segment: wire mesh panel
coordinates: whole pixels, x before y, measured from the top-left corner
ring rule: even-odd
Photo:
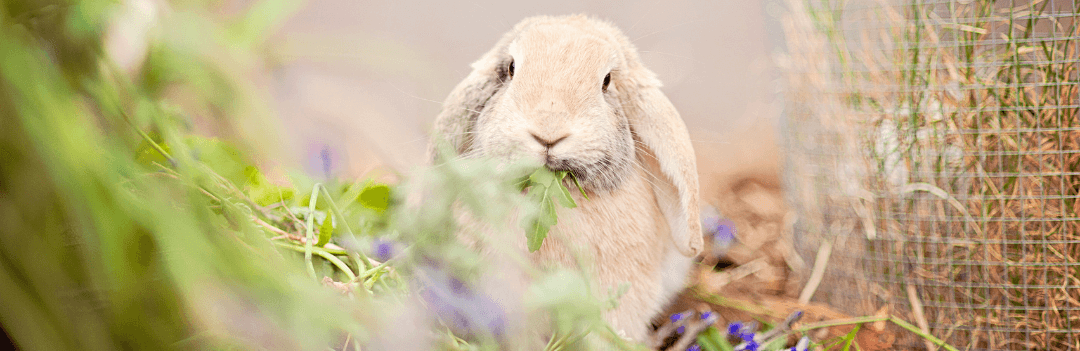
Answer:
[[[961,349],[1020,350],[1039,349],[1080,350],[1080,78],[1080,7],[1077,0],[996,1],[914,1],[908,2],[791,0],[785,27],[788,100],[783,127],[787,152],[785,177],[790,204],[798,216],[793,229],[795,250],[809,263],[807,296],[860,315],[886,311],[903,317]],[[924,346],[921,340],[903,340],[909,346]]]

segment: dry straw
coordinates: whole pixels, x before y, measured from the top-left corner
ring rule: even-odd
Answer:
[[[787,39],[788,103],[784,126],[788,155],[786,177],[790,201],[798,216],[792,240],[804,259],[813,260],[824,242],[833,249],[822,283],[812,300],[830,303],[856,314],[868,314],[885,306],[960,348],[977,350],[1080,349],[1080,76],[1080,6],[1077,1],[915,1],[895,4],[878,1],[831,2],[790,0],[785,29]]]

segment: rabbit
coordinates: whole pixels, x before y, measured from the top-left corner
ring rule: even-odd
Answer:
[[[578,180],[584,195],[572,187],[577,209],[558,208],[558,222],[537,252],[525,254],[538,264],[572,268],[577,265],[570,248],[582,249],[592,260],[589,268],[597,295],[615,291],[629,282],[629,289],[603,317],[621,336],[634,341],[646,341],[652,321],[684,286],[695,258],[704,247],[699,218],[699,185],[694,151],[684,121],[663,92],[655,74],[643,65],[633,44],[613,24],[584,15],[556,17],[540,16],[522,20],[473,65],[471,73],[451,91],[433,125],[433,145],[438,139],[463,157],[532,158],[554,171],[570,171]],[[525,247],[524,235],[518,233],[522,251]]]

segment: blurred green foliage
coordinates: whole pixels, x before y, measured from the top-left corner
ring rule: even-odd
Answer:
[[[252,56],[240,52],[254,50],[268,28],[290,10],[290,2],[261,2],[244,15],[229,19],[212,13],[210,3],[189,2],[172,4],[170,18],[156,18],[159,37],[150,41],[145,61],[131,73],[108,61],[104,41],[111,22],[127,3],[108,1],[5,1],[0,9],[0,107],[0,151],[3,155],[0,168],[0,323],[21,349],[131,349],[247,347],[283,349],[322,348],[345,335],[360,335],[360,300],[342,298],[297,271],[295,261],[277,253],[253,219],[265,216],[265,204],[293,197],[290,189],[277,189],[256,171],[240,149],[216,139],[192,137],[193,111],[211,111],[205,117],[236,128],[240,116],[258,114],[246,87],[236,73]]]
[[[517,207],[525,217],[555,223],[554,211],[541,212],[521,194],[521,181],[536,167],[498,167],[484,160],[452,160],[395,186],[366,180],[318,183],[302,175],[291,175],[285,183],[273,181],[257,167],[256,156],[269,152],[258,140],[274,140],[275,131],[262,127],[271,114],[248,80],[263,59],[265,38],[301,3],[283,0],[256,1],[238,14],[224,14],[215,1],[55,1],[9,0],[0,7],[0,297],[0,323],[19,348],[28,350],[199,349],[399,349],[403,339],[385,339],[387,333],[405,334],[411,349],[493,349],[527,344],[553,332],[549,350],[585,347],[579,341],[589,331],[604,331],[602,340],[618,339],[599,322],[599,313],[610,305],[593,298],[585,274],[575,271],[538,272],[529,268],[524,257],[494,267],[459,239],[462,234],[478,236],[457,222],[463,212],[498,229]],[[493,270],[517,265],[536,282],[517,307],[487,296],[476,282]],[[540,206],[574,206],[561,174],[547,172],[528,185]],[[118,22],[144,20],[149,24],[136,30],[116,48],[109,43]],[[554,318],[507,320],[512,309],[552,311]],[[423,311],[421,319],[409,320],[410,309]],[[212,137],[198,127],[211,124]]]

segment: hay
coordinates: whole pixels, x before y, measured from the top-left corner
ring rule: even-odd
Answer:
[[[1080,349],[1080,345],[1080,306],[1080,72],[1080,21],[1076,2],[1046,0],[1020,4],[1000,4],[966,1],[918,1],[897,6],[868,1],[843,4],[790,1],[791,16],[785,24],[788,41],[789,110],[785,127],[789,159],[786,173],[790,200],[801,220],[796,225],[795,245],[805,259],[825,240],[833,243],[837,258],[825,279],[835,281],[833,291],[820,291],[815,300],[845,307],[851,313],[866,313],[888,305],[897,313],[915,316],[906,288],[914,286],[932,333],[955,345],[978,349]]]

